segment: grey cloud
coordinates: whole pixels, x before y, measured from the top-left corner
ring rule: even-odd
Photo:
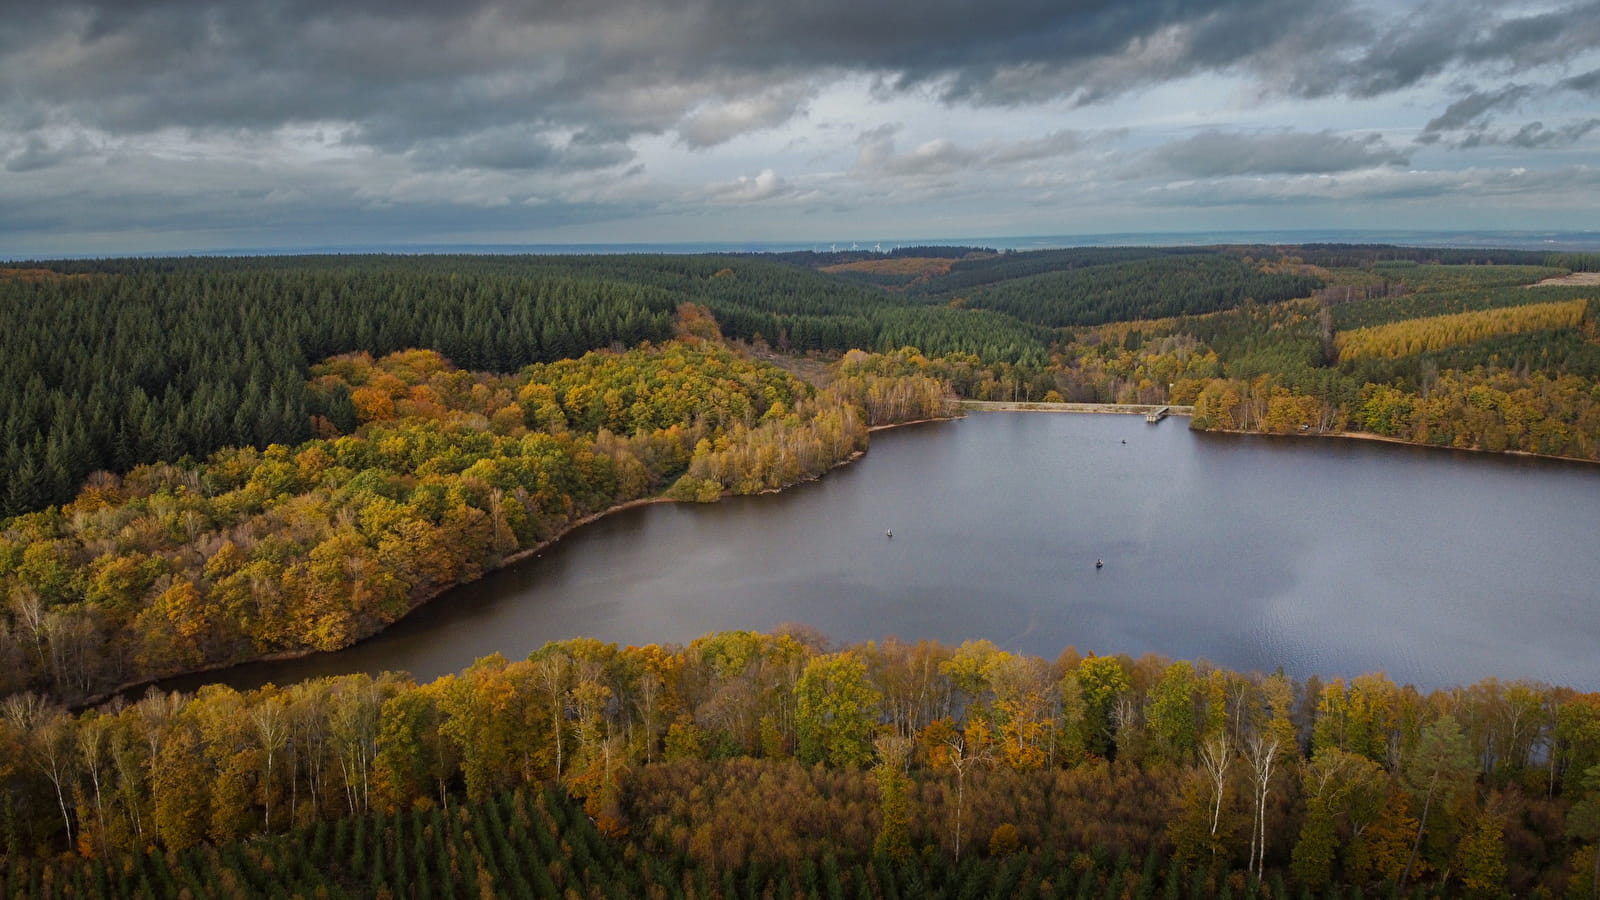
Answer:
[[[1001,164],[1008,164],[1049,158],[1071,154],[1083,148],[1085,144],[1085,137],[1077,132],[1064,130],[1051,133],[1040,138],[1024,140],[997,147],[988,157],[991,161]]]
[[[413,157],[432,168],[470,168],[515,171],[546,170],[560,172],[583,171],[615,167],[632,161],[635,152],[624,143],[596,140],[582,134],[560,145],[528,128],[493,128],[458,140],[443,139],[426,142],[412,153]]]
[[[929,140],[908,151],[900,152],[897,148],[896,135],[900,129],[898,125],[886,125],[863,133],[856,141],[860,147],[855,169],[857,174],[872,177],[932,177],[949,175],[978,168],[1000,168],[1025,165],[1076,153],[1095,143],[1121,135],[1120,131],[1089,135],[1068,129],[1052,132],[1041,137],[1014,141],[990,141],[968,148],[944,138]]]
[[[53,144],[36,134],[28,136],[20,149],[5,158],[4,170],[16,173],[29,172],[49,168],[89,154],[94,150],[87,142],[81,139]]]
[[[1507,19],[1499,22],[1465,48],[1463,56],[1468,62],[1503,61],[1519,69],[1534,68],[1556,60],[1563,60],[1588,51],[1600,44],[1600,3],[1590,1],[1540,13]]]
[[[466,180],[454,173],[416,173],[394,159],[349,163],[336,167],[261,166],[237,161],[171,160],[132,153],[88,184],[77,171],[66,166],[32,172],[27,178],[0,178],[0,249],[37,248],[37,254],[52,255],[99,239],[94,235],[121,235],[105,246],[107,252],[232,248],[343,246],[353,243],[401,243],[443,235],[472,242],[477,236],[506,235],[497,240],[513,240],[530,229],[644,217],[656,210],[658,202],[647,194],[598,190],[530,191],[516,174],[488,171]],[[594,181],[607,186],[617,181],[608,174]]]
[[[1571,90],[1600,96],[1600,68],[1580,75],[1567,78],[1560,82],[1558,86]]]
[[[1556,146],[1574,143],[1600,125],[1600,119],[1592,118],[1586,121],[1573,123],[1554,129],[1547,129],[1542,122],[1536,121],[1525,126],[1507,140],[1508,144],[1527,149],[1532,149],[1549,146]]]
[[[1094,103],[1158,81],[1206,72],[1245,72],[1289,92],[1374,94],[1397,89],[1462,60],[1531,65],[1536,58],[1553,62],[1594,43],[1595,2],[1536,16],[1505,15],[1488,4],[1465,14],[1453,3],[1380,18],[1347,0],[1206,0],[1185,4],[1115,0],[999,0],[975,11],[968,0],[930,0],[912,7],[888,0],[573,0],[433,2],[212,0],[66,0],[38,14],[10,19],[0,44],[0,102],[19,111],[42,103],[89,127],[125,134],[170,127],[268,129],[291,123],[350,122],[352,138],[395,153],[432,138],[481,131],[513,120],[569,130],[590,127],[623,137],[674,130],[689,147],[710,147],[746,131],[775,126],[802,109],[815,73],[861,73],[880,78],[886,90],[933,90],[949,101],[1005,105],[1060,98]],[[1476,32],[1460,27],[1463,19],[1490,22]]]
[[[1441,115],[1428,122],[1423,131],[1424,135],[1445,131],[1461,129],[1481,120],[1491,112],[1500,108],[1512,108],[1529,95],[1532,89],[1523,85],[1512,84],[1495,91],[1473,91],[1466,96],[1450,104]]]
[[[703,194],[708,200],[719,203],[750,203],[768,200],[793,193],[791,187],[772,169],[768,168],[753,176],[741,176],[733,181],[708,187]]]
[[[746,133],[780,125],[799,113],[809,96],[809,91],[797,86],[789,86],[752,96],[708,104],[693,111],[680,122],[677,129],[685,144],[693,149],[702,149],[720,144]]]
[[[1465,150],[1496,146],[1507,146],[1530,150],[1567,146],[1577,142],[1600,125],[1600,119],[1591,119],[1573,122],[1553,128],[1548,127],[1541,121],[1534,121],[1511,133],[1479,127],[1447,146],[1452,149]],[[1436,143],[1441,136],[1437,133],[1426,136],[1425,143]]]
[[[1403,165],[1410,161],[1407,153],[1389,146],[1376,135],[1361,137],[1342,137],[1326,131],[1315,133],[1294,132],[1259,134],[1206,131],[1193,137],[1165,145],[1149,154],[1153,161],[1178,174],[1190,177],[1209,178],[1245,175],[1334,173],[1382,166]]]
[[[1471,198],[1476,204],[1488,200],[1538,208],[1568,205],[1600,186],[1600,167],[1570,166],[1546,170],[1500,169],[1475,169],[1448,171],[1373,170],[1361,173],[1256,179],[1239,185],[1205,181],[1156,186],[1138,195],[1144,201],[1160,207],[1256,207],[1275,205],[1301,206],[1322,202],[1403,203],[1414,201],[1433,203],[1459,198]]]
[[[978,157],[970,151],[963,149],[947,139],[937,139],[926,142],[907,152],[895,152],[893,138],[870,142],[864,146],[858,161],[860,170],[892,176],[930,176],[954,173],[970,166]]]
[[[1506,13],[1506,5],[1488,0],[1434,0],[1411,10],[1400,10],[1393,22],[1372,21],[1370,32],[1364,39],[1357,30],[1324,43],[1292,67],[1291,93],[1320,96],[1344,93],[1358,97],[1375,97],[1410,87],[1457,66],[1494,66],[1515,72],[1569,61],[1600,44],[1600,1],[1584,0],[1557,10],[1531,14]]]
[[[1103,103],[1146,87],[1194,76],[1201,124],[1218,121],[1221,94],[1374,97],[1423,83],[1550,84],[1589,65],[1600,42],[1600,0],[1553,0],[1534,11],[1489,0],[1192,0],[994,0],[977,8],[968,0],[807,0],[178,0],[59,0],[26,6],[12,1],[0,39],[0,218],[62,215],[56,226],[116,210],[106,226],[211,215],[224,228],[249,228],[251,216],[225,212],[231,202],[272,208],[293,233],[318,218],[379,228],[399,208],[446,228],[470,231],[474,217],[505,229],[629,215],[685,199],[684,187],[652,185],[639,166],[705,149],[810,115],[835,121],[814,123],[815,166],[835,167],[831,176],[791,169],[784,159],[741,161],[730,172],[757,172],[693,194],[702,203],[808,202],[791,181],[848,195],[992,197],[997,189],[1077,175],[1083,167],[1057,164],[1096,147],[1110,133],[1062,130],[1020,140],[983,140],[954,123],[935,141],[888,129],[862,136],[853,169],[840,174],[838,139],[861,120],[854,92],[863,83],[912,109],[926,100],[999,108],[1047,102],[1038,131],[1060,128],[1067,106]],[[1280,183],[1308,173],[1389,173],[1409,157],[1380,139],[1289,131],[1210,132],[1146,154],[1155,176]],[[1511,86],[1455,97],[1419,140],[1553,149],[1593,136],[1593,125],[1553,118],[1542,89]],[[1518,106],[1546,123],[1498,132],[1492,118]],[[1600,93],[1600,69],[1559,80],[1559,88],[1591,96]],[[212,152],[236,165],[207,181],[196,162]],[[1126,189],[1104,156],[1092,162],[1097,181]],[[1294,120],[1267,103],[1253,122]],[[136,174],[158,190],[129,186]],[[157,169],[141,153],[175,164]]]

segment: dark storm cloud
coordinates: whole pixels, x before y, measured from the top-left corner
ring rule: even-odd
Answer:
[[[1150,154],[1153,161],[1180,175],[1199,178],[1247,175],[1290,175],[1333,173],[1408,163],[1409,154],[1386,145],[1377,135],[1362,137],[1340,137],[1329,132],[1250,134],[1207,131],[1190,138],[1165,145]]]
[[[9,18],[0,47],[0,101],[15,114],[38,108],[117,134],[171,127],[261,129],[306,122],[353,122],[352,138],[394,152],[416,143],[516,124],[602,130],[616,137],[675,130],[689,147],[713,146],[748,130],[771,127],[802,110],[815,81],[854,71],[878,78],[883,90],[932,90],[947,100],[1004,105],[1058,98],[1092,103],[1143,85],[1207,71],[1246,71],[1289,93],[1374,95],[1404,87],[1460,61],[1516,67],[1554,61],[1600,43],[1600,4],[1591,2],[1533,16],[1441,3],[1385,23],[1346,0],[1211,0],[1181,4],[1116,0],[1003,0],[975,10],[969,0],[932,0],[912,5],[886,0],[547,0],[523,4],[485,0],[458,3],[288,0],[227,3],[181,0],[93,3],[68,1]]]
[[[1434,0],[1402,12],[1391,22],[1370,21],[1365,34],[1355,31],[1334,35],[1291,67],[1291,92],[1311,96],[1343,94],[1359,97],[1375,97],[1408,88],[1459,65],[1488,66],[1514,72],[1562,62],[1600,46],[1600,2],[1588,0],[1545,12],[1523,14],[1496,0]]]

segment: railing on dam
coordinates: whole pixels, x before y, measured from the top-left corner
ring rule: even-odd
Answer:
[[[1159,404],[1129,404],[1011,401],[990,401],[962,400],[959,405],[963,409],[979,411],[1025,411],[1128,414],[1144,415],[1147,421],[1154,423],[1168,416],[1189,416],[1193,414],[1194,406]]]

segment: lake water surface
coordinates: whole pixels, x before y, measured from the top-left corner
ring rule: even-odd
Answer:
[[[378,637],[345,651],[168,683],[187,690],[208,679],[241,687],[356,671],[405,670],[426,681],[494,651],[519,658],[548,641],[584,635],[622,644],[684,642],[711,631],[806,623],[840,641],[934,638],[950,644],[983,637],[1007,649],[1054,658],[1062,649],[1208,660],[1230,668],[1329,677],[1379,671],[1427,690],[1498,676],[1600,690],[1600,556],[1593,541],[1600,522],[1600,467],[1350,441],[1197,434],[1180,418],[1152,426],[1138,416],[976,412],[961,420],[879,432],[861,461],[781,494],[702,505],[662,504],[625,511],[583,528],[535,558],[445,594]]]

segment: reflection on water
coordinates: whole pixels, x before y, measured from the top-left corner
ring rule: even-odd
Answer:
[[[456,589],[372,640],[340,653],[230,670],[222,679],[241,687],[354,671],[407,670],[423,680],[456,671],[492,651],[519,658],[547,641],[585,635],[623,644],[682,642],[711,631],[806,623],[843,642],[880,638],[989,639],[1007,649],[1052,657],[1071,644],[1085,651],[1210,660],[1231,668],[1330,677],[1377,670],[1428,689],[1490,677],[1536,679],[1587,689],[1600,688],[1594,657],[1600,622],[1594,614],[1600,559],[1587,544],[1600,517],[1600,471],[1593,467],[1358,442],[1194,434],[1179,419],[1152,426],[1135,416],[979,413],[962,420],[878,433],[864,460],[786,493],[703,506],[655,505],[619,513],[573,534],[538,558]]]

